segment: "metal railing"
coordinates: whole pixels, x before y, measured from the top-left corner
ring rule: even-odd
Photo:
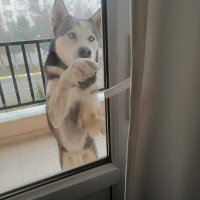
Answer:
[[[0,94],[2,105],[0,108],[0,110],[3,110],[16,107],[22,106],[39,103],[45,102],[45,98],[41,99],[36,99],[34,93],[32,81],[30,73],[29,66],[26,54],[26,50],[25,45],[31,44],[35,44],[36,46],[37,53],[42,80],[44,91],[45,93],[45,80],[43,70],[43,66],[42,59],[40,43],[48,43],[52,41],[52,39],[43,39],[41,40],[32,40],[24,41],[6,42],[0,43],[0,47],[6,48],[5,49],[6,55],[8,62],[9,67],[12,81],[14,86],[15,96],[16,94],[17,103],[12,105],[7,105],[7,104],[2,86],[1,81],[0,79]],[[28,84],[31,96],[31,100],[30,101],[22,102],[20,96],[20,94],[17,82],[12,60],[11,56],[10,47],[16,45],[21,46],[21,50],[23,58],[26,73],[28,82]]]
[[[0,106],[0,111],[12,108],[29,105],[33,104],[42,103],[46,101],[45,97],[39,99],[35,97],[35,95],[31,75],[36,74],[41,74],[43,89],[44,87],[44,95],[45,93],[45,80],[43,70],[43,66],[41,50],[41,43],[49,43],[53,40],[51,39],[44,39],[40,40],[30,40],[24,41],[4,42],[0,43],[0,48],[4,48],[10,72],[10,76],[8,76],[13,84],[14,88],[14,96],[16,96],[17,103],[11,104],[11,105],[6,102],[5,93],[5,88],[3,91],[1,75],[0,73],[0,99],[2,103],[2,106]],[[27,78],[28,84],[28,88],[25,88],[30,91],[30,95],[31,99],[24,102],[22,102],[20,95],[19,87],[16,77],[21,77],[21,73],[20,75],[16,75],[13,64],[13,61],[11,55],[10,47],[15,46],[17,45],[21,47],[20,51],[21,55],[23,58],[23,66],[25,69],[26,74],[24,74]],[[36,45],[37,56],[39,64],[40,72],[38,73],[30,73],[29,63],[27,58],[25,45],[29,45],[32,44]],[[100,88],[99,91],[103,91],[103,88]]]

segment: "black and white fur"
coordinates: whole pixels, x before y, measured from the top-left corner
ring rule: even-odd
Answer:
[[[101,133],[105,133],[105,122],[99,113],[99,106],[97,93],[96,74],[99,68],[95,60],[97,56],[98,42],[101,32],[101,10],[97,11],[89,20],[81,20],[69,15],[63,1],[61,0],[55,0],[52,10],[52,23],[55,37],[50,47],[49,53],[44,68],[46,83],[46,110],[48,123],[51,131],[57,141],[59,148],[60,160],[61,168],[64,170],[93,161],[97,158],[96,146],[93,138],[91,137]]]

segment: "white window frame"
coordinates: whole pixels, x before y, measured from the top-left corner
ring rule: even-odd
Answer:
[[[42,185],[36,188],[14,196],[10,199],[20,200],[27,199],[67,199],[71,200],[75,199],[79,199],[85,196],[107,188],[111,188],[111,200],[119,200],[123,199],[124,195],[125,169],[126,155],[127,143],[128,127],[129,123],[128,118],[128,103],[129,93],[127,91],[109,99],[110,115],[110,123],[109,121],[110,133],[111,162],[85,171],[62,179],[51,183]],[[110,87],[124,80],[130,76],[129,61],[129,42],[130,20],[129,12],[130,8],[130,0],[106,0],[107,8],[107,19],[108,51],[109,81],[109,85]]]

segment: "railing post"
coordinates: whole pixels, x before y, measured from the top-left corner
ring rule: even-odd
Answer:
[[[43,66],[42,59],[41,55],[40,46],[39,42],[36,42],[37,52],[38,52],[38,56],[40,67],[41,73],[43,84],[45,94],[46,94],[45,81],[45,79],[43,71]]]
[[[29,85],[31,96],[33,101],[35,101],[35,96],[34,95],[32,83],[30,73],[28,64],[26,54],[25,48],[24,44],[21,44],[21,47],[24,60],[25,67],[27,75],[27,77]]]
[[[6,52],[8,60],[9,66],[10,66],[10,70],[13,82],[16,95],[18,103],[19,104],[21,104],[21,101],[18,88],[17,83],[15,76],[15,75],[12,62],[10,53],[9,46],[7,45],[5,45]]]
[[[3,91],[1,84],[1,81],[0,83],[0,92],[1,100],[4,108],[5,106],[6,108],[6,103]]]

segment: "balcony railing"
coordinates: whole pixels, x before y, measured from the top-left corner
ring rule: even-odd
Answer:
[[[44,96],[43,94],[42,98],[37,98],[34,91],[35,84],[34,86],[33,81],[33,75],[42,75],[39,77],[40,81],[41,87],[43,87],[42,91],[45,94],[45,81],[43,70],[43,65],[41,49],[41,43],[49,43],[53,40],[51,39],[43,39],[41,40],[34,40],[22,41],[6,42],[0,43],[0,49],[4,48],[5,60],[7,60],[8,65],[9,69],[9,76],[3,76],[5,75],[0,73],[0,111],[12,108],[23,106],[45,102],[45,95]],[[39,67],[37,65],[39,72],[35,73],[31,73],[30,70],[30,65],[27,58],[27,51],[25,45],[35,45],[36,53],[36,59],[38,63]],[[23,74],[16,74],[16,71],[13,64],[13,60],[11,48],[18,45],[20,47],[20,51],[18,51],[22,59],[22,63],[24,72]],[[4,88],[6,87],[2,87],[3,79],[7,77],[8,79],[9,77],[9,84],[13,83],[12,88],[13,88],[11,92],[12,94],[12,98],[15,98],[15,101],[7,102],[6,97],[9,95],[6,95],[9,89],[9,87],[7,84],[7,89]],[[21,98],[24,89],[19,90],[19,86],[18,82],[20,77],[24,76],[22,85],[26,85],[26,93],[30,92],[28,99],[25,100]],[[99,91],[103,91],[102,87]],[[19,91],[21,90],[22,92]],[[4,85],[5,86],[5,82]]]
[[[40,43],[48,43],[52,41],[52,39],[43,39],[41,40],[34,40],[24,41],[6,42],[0,43],[0,47],[1,47],[5,48],[6,56],[8,61],[8,65],[10,70],[10,73],[13,84],[16,97],[17,101],[17,103],[12,105],[7,105],[6,99],[4,93],[0,79],[0,94],[2,105],[2,107],[0,107],[0,110],[3,110],[16,107],[28,105],[38,103],[45,102],[45,98],[40,99],[36,99],[34,94],[33,87],[30,70],[27,58],[26,50],[25,45],[34,44],[36,45],[36,49],[38,58],[39,64],[42,80],[44,91],[45,93],[45,80],[43,70],[43,66]],[[17,45],[21,47],[21,52],[23,56],[23,58],[26,74],[27,79],[28,83],[28,87],[30,91],[31,96],[31,100],[30,101],[22,102],[21,99],[19,90],[16,78],[17,74],[16,76],[13,65],[13,61],[11,57],[10,47],[16,45]]]

